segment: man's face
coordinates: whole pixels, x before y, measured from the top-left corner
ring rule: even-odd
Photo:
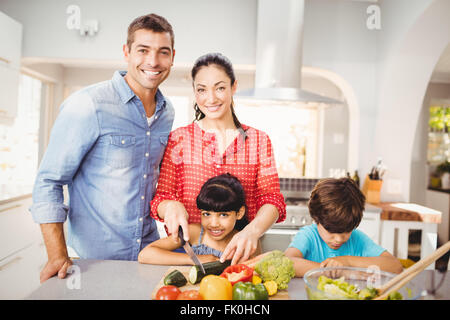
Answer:
[[[171,43],[171,38],[169,33],[159,32],[143,29],[135,30],[134,39],[130,49],[126,44],[123,48],[125,59],[128,63],[126,79],[132,90],[138,93],[145,92],[145,90],[155,90],[168,77],[173,61],[175,52],[172,48]]]

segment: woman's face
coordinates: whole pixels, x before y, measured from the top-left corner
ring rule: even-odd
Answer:
[[[197,73],[194,80],[194,86],[195,98],[198,106],[208,120],[222,120],[231,115],[231,107],[232,97],[236,90],[236,82],[232,85],[229,77],[221,67],[214,65],[209,65],[211,66],[202,67]]]

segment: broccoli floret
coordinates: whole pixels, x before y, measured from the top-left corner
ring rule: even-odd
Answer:
[[[285,256],[283,252],[279,250],[274,250],[262,258],[255,266],[255,271],[259,274],[263,281],[274,280],[277,284],[279,289],[283,290],[288,288],[288,284],[293,277],[295,276],[295,272],[292,260]]]

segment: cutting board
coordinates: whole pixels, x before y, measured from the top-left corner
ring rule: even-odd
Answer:
[[[178,270],[188,279],[189,272],[191,268],[191,266],[170,266],[164,275],[160,280],[152,292],[151,297],[153,299],[155,299],[156,294],[160,287],[164,286],[164,278],[171,272],[175,270]],[[289,295],[287,290],[279,290],[276,295],[269,297],[270,300],[289,300]],[[187,284],[179,288],[181,290],[179,291],[194,290],[199,290],[199,283],[194,285],[192,285],[188,280]]]

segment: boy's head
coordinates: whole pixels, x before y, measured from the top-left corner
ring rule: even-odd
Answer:
[[[245,195],[243,187],[238,179],[229,173],[228,173],[213,177],[206,181],[202,187],[196,200],[198,209],[209,212],[218,212],[222,213],[235,211],[238,219],[234,228],[238,230],[242,230],[248,222],[245,216],[246,208],[245,199]]]
[[[338,179],[332,178],[327,178],[319,181],[312,191],[310,199],[308,203],[309,213],[316,223],[330,233],[336,234],[341,233],[349,233],[357,228],[362,218],[365,204],[365,197],[353,180],[348,178],[342,178]]]

